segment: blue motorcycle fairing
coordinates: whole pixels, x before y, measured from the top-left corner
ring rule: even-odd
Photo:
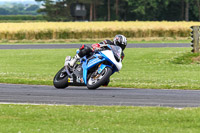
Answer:
[[[87,67],[90,68],[91,68],[103,60],[101,59],[100,59],[97,57],[93,59],[88,62]]]
[[[85,84],[87,85],[87,69],[84,68],[87,68],[85,61],[82,66],[83,70],[83,79]]]
[[[92,55],[96,58],[90,60],[87,64],[87,58],[85,57],[83,57],[84,59],[82,66],[83,70],[83,79],[85,84],[87,85],[87,74],[88,70],[101,62],[105,61],[105,58],[99,59],[100,54],[95,54],[97,55]]]
[[[107,65],[101,64],[97,71],[99,74],[102,72]]]
[[[109,67],[113,70],[112,73],[112,74],[117,71],[118,71],[118,70],[114,63],[106,56],[100,51],[97,52],[97,53],[93,55],[93,59],[91,59],[88,61],[89,60],[85,57],[87,56],[85,56],[81,59],[83,71],[83,79],[85,84],[87,85],[87,74],[89,69],[104,61],[106,61],[106,60],[111,63],[112,66],[103,64],[101,64],[100,69],[99,67],[98,72],[101,73],[104,68],[108,66]],[[107,46],[111,49],[112,49],[109,45]]]

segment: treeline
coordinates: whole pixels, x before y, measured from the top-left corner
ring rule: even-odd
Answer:
[[[29,4],[13,3],[7,3],[0,5],[0,15],[38,15],[38,9],[40,9],[40,6],[36,4]]]
[[[200,21],[200,0],[75,0],[77,1],[71,0],[61,0],[57,1],[51,0],[35,0],[43,3],[44,8],[39,10],[39,12],[45,13],[46,19],[50,21],[70,21],[74,19],[71,15],[70,10],[70,6],[75,3],[81,3],[86,5],[87,15],[83,19],[91,21],[111,21],[115,20],[124,21],[133,21],[137,20],[142,21],[159,21],[163,20],[170,21]]]
[[[33,21],[38,20],[40,21],[41,20],[45,20],[45,19],[43,15],[0,15],[0,21],[9,20],[14,21],[19,20],[23,20],[21,21],[26,20],[32,20],[30,21],[35,20]]]

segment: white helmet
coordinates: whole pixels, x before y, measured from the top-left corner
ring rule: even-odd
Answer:
[[[125,36],[123,35],[122,35],[118,34],[120,35],[116,35],[113,40],[113,43],[116,45],[121,47],[123,51],[126,47],[127,45],[127,40]]]

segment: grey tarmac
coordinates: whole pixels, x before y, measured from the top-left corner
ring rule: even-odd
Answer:
[[[105,105],[109,106],[113,105],[118,106],[147,106],[170,107],[174,107],[178,108],[189,107],[200,107],[200,90],[173,90],[161,89],[163,90],[157,89],[145,89],[123,88],[105,88],[103,87],[96,90],[89,90],[85,87],[69,87],[65,89],[57,89],[52,86],[30,85],[3,84],[0,84],[0,103],[14,103],[49,104],[53,104],[76,105],[96,105],[101,106]]]

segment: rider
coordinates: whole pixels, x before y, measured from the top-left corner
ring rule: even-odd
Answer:
[[[113,41],[107,40],[105,40],[99,43],[91,45],[93,46],[91,47],[90,47],[86,45],[82,45],[82,46],[79,50],[78,54],[75,55],[74,58],[73,58],[70,60],[68,65],[71,67],[73,67],[77,60],[85,56],[86,55],[90,55],[95,50],[99,49],[107,44],[112,45],[116,45],[121,47],[122,49],[122,51],[126,48],[127,42],[127,40],[125,36],[123,35],[119,35],[121,34],[117,35],[114,37]],[[123,61],[124,56],[124,53],[122,52],[122,57],[121,57]]]

